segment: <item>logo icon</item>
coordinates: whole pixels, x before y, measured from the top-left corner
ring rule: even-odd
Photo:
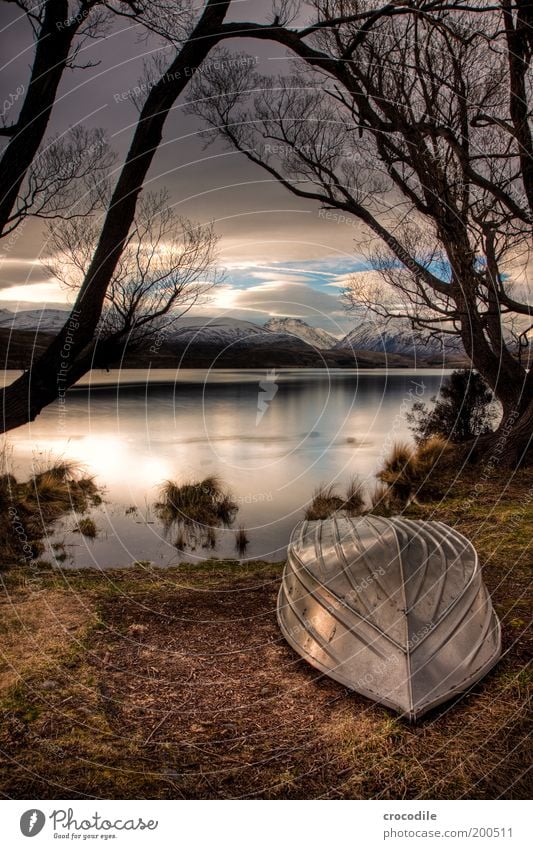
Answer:
[[[33,837],[40,833],[45,824],[46,818],[44,813],[37,809],[30,809],[22,814],[20,821],[20,829],[23,835],[27,837]]]
[[[276,382],[277,378],[275,368],[267,371],[266,378],[259,383],[259,388],[257,409],[256,422],[257,427],[268,409],[270,403],[274,398],[278,390],[278,386]]]

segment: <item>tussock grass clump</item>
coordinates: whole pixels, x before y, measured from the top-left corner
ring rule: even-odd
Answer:
[[[362,484],[360,480],[357,476],[353,476],[349,482],[347,487],[345,501],[342,509],[350,516],[358,515],[363,511],[365,503],[364,493]]]
[[[31,512],[37,512],[45,522],[53,521],[73,509],[79,512],[84,512],[88,507],[101,503],[101,497],[93,477],[84,475],[82,467],[78,464],[65,460],[61,460],[49,467],[38,471],[31,477],[26,486],[26,504]]]
[[[0,465],[0,533],[3,542],[0,548],[0,565],[5,566],[34,559],[45,550],[41,541],[47,534],[51,524],[72,511],[83,513],[90,507],[102,502],[94,477],[87,476],[80,465],[64,459],[52,461],[47,465],[41,464],[27,481],[20,481],[7,470],[6,452],[4,448]]]
[[[305,518],[310,521],[317,520],[323,520],[329,518],[333,513],[342,509],[344,501],[333,484],[327,485],[323,484],[316,488],[313,494],[313,498],[310,504],[305,511]]]
[[[389,487],[382,482],[376,484],[372,491],[370,493],[370,503],[372,511],[384,509],[388,508],[389,497]]]
[[[430,472],[449,450],[449,442],[443,437],[435,435],[419,444],[416,456],[417,465],[421,472]]]
[[[394,445],[382,469],[377,475],[378,479],[389,487],[392,497],[403,503],[407,503],[416,496],[434,494],[431,477],[432,473],[437,465],[449,452],[448,442],[441,436],[433,436],[416,447],[400,441]]]
[[[95,523],[93,519],[89,517],[85,517],[80,519],[79,519],[76,530],[84,536],[90,538],[94,539],[97,535],[97,528]]]
[[[188,525],[197,524],[211,526],[230,525],[238,509],[237,505],[232,499],[230,494],[224,490],[222,482],[215,476],[210,476],[199,482],[187,482],[180,484],[170,480],[165,481],[160,489],[160,498],[155,506],[163,522],[169,526],[178,520]]]
[[[339,494],[337,487],[333,484],[328,485],[322,484],[314,491],[312,501],[305,511],[305,518],[310,521],[328,519],[333,513],[342,511],[351,516],[359,515],[363,510],[365,502],[362,485],[358,477],[354,476],[348,483],[345,497]]]
[[[236,532],[235,537],[235,548],[241,558],[245,553],[250,541],[247,535],[245,527],[241,525]]]
[[[200,540],[205,547],[216,548],[216,534],[214,529],[222,525],[229,527],[234,520],[239,507],[217,476],[210,476],[200,481],[189,481],[179,484],[171,480],[165,481],[160,488],[159,498],[154,507],[167,532],[177,524],[179,533],[174,546],[182,551],[191,539],[192,543]]]

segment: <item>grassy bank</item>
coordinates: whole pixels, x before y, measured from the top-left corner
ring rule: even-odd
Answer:
[[[45,571],[31,576],[19,566],[3,573],[2,624],[0,787],[4,795],[19,798],[115,797],[206,798],[264,797],[273,798],[465,798],[525,797],[529,789],[526,772],[532,756],[527,749],[530,641],[527,628],[531,582],[533,523],[530,475],[522,471],[509,484],[495,475],[481,486],[472,470],[448,491],[445,475],[429,501],[408,507],[407,516],[445,520],[470,537],[479,551],[486,581],[503,625],[504,655],[497,668],[469,693],[433,712],[415,726],[316,673],[285,644],[276,626],[275,605],[282,564],[240,564],[213,560],[165,570],[143,565],[113,573]]]

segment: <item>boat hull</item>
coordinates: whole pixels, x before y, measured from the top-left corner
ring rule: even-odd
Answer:
[[[477,554],[467,539],[440,522],[416,522],[403,519],[366,516],[357,518],[333,517],[325,521],[300,523],[292,534],[278,599],[278,622],[286,641],[310,664],[347,687],[414,720],[474,684],[496,663],[501,651],[500,626],[482,579]]]

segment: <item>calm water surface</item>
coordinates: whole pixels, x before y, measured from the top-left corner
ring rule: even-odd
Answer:
[[[168,564],[209,556],[235,557],[235,529],[218,529],[216,548],[208,551],[199,544],[180,553],[174,546],[176,533],[166,534],[152,507],[163,480],[199,480],[216,473],[224,480],[240,507],[234,526],[244,525],[251,541],[245,556],[282,560],[291,529],[301,518],[314,489],[321,483],[337,483],[340,490],[356,472],[373,489],[375,472],[388,448],[395,440],[410,437],[405,415],[417,398],[427,401],[437,393],[446,371],[404,369],[391,371],[218,371],[181,370],[94,372],[68,394],[63,414],[59,405],[52,405],[33,423],[10,433],[16,474],[30,473],[34,463],[59,455],[82,462],[105,488],[105,504],[90,511],[100,532],[94,542],[73,533],[74,516],[61,522],[49,543],[64,541],[69,558],[63,565],[109,567],[127,565],[139,560]],[[51,546],[46,558],[55,560]]]

